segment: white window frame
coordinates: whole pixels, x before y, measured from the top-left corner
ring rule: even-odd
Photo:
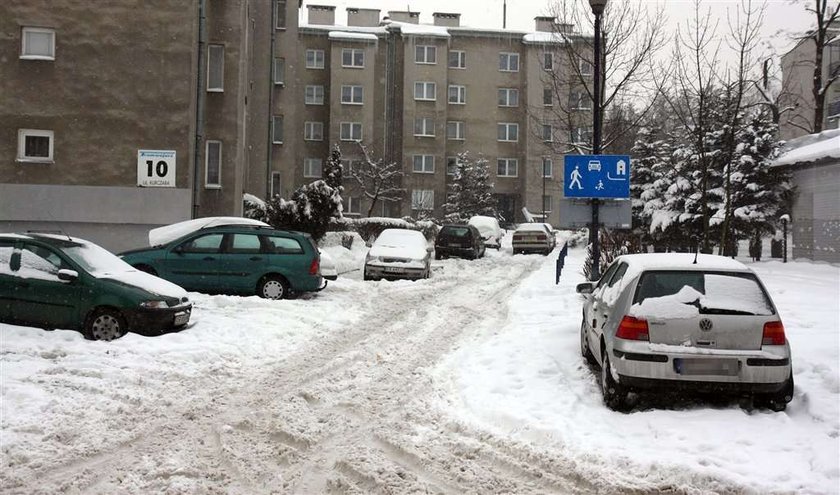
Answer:
[[[592,76],[593,72],[593,65],[588,61],[583,59],[579,59],[578,64],[580,75],[585,77]]]
[[[324,105],[325,94],[325,90],[323,85],[307,85],[305,88],[305,105]],[[310,88],[312,91],[312,97],[310,101]],[[320,96],[319,93],[318,89],[320,89]]]
[[[364,87],[360,85],[341,85],[341,104],[348,105],[363,105],[364,101]],[[350,93],[349,94],[350,100],[345,100],[345,89],[349,89]]]
[[[411,208],[414,211],[429,211],[434,209],[434,190],[430,189],[412,189]]]
[[[435,137],[435,126],[434,119],[430,117],[416,117],[414,125],[414,137]]]
[[[325,51],[320,49],[307,49],[305,52],[305,69],[314,69],[321,70],[325,69]],[[312,55],[312,61],[310,64],[310,52]]]
[[[497,124],[497,140],[500,142],[518,142],[519,130],[519,123],[501,122]],[[499,133],[504,127],[504,138],[499,137]],[[513,134],[515,134],[514,139],[511,139],[512,130],[514,131]]]
[[[283,115],[273,115],[272,118],[272,144],[283,144],[284,138],[284,130],[283,126],[284,124],[283,119]],[[278,141],[277,131],[278,121],[280,129],[279,128],[280,136]]]
[[[34,163],[54,163],[54,131],[50,130],[28,129],[18,129],[18,153],[17,162]],[[26,156],[26,137],[30,137],[45,137],[49,138],[48,157],[32,157]]]
[[[434,174],[435,170],[435,155],[425,155],[421,154],[419,155],[412,155],[412,169],[413,173],[428,174]]]
[[[461,141],[465,140],[465,121],[447,121],[447,130],[446,132],[447,140],[454,140]],[[454,130],[454,132],[450,132],[450,130]]]
[[[270,193],[270,197],[274,198],[273,197],[281,194],[282,184],[282,173],[274,170],[271,174]],[[275,187],[275,180],[277,184],[277,187]]]
[[[571,130],[571,134],[570,139],[573,144],[588,144],[591,140],[592,132],[593,132],[591,127],[576,127]]]
[[[347,196],[347,210],[343,212],[346,215],[357,216],[361,216],[361,205],[362,197]]]
[[[508,52],[500,52],[499,57],[499,72],[519,72],[520,62],[518,53]],[[512,64],[515,59],[515,68],[511,68]]]
[[[451,104],[463,105],[466,104],[466,86],[460,85],[448,85],[448,103]]]
[[[585,91],[572,91],[570,94],[570,106],[571,110],[590,111],[592,110],[593,103],[591,98],[587,94]],[[576,100],[576,105],[571,103]]]
[[[450,176],[454,176],[458,166],[459,162],[459,156],[450,156],[446,158],[446,175]]]
[[[543,106],[547,107],[551,107],[555,104],[553,102],[554,100],[554,92],[552,88],[544,88],[543,95]]]
[[[285,85],[285,57],[275,57],[274,62],[272,74],[273,74],[273,81],[274,85],[283,86]]]
[[[543,52],[543,61],[542,66],[543,70],[548,71],[552,71],[554,67],[554,58],[552,53],[548,52]]]
[[[417,81],[414,85],[414,100],[419,101],[436,101],[436,83],[427,81]],[[418,92],[421,95],[418,98]],[[428,94],[431,93],[431,96]]]
[[[219,140],[207,140],[205,144],[205,189],[221,189],[223,155],[223,143]],[[210,154],[209,152],[211,144],[218,144],[218,162],[217,166],[218,170],[218,183],[210,183]]]
[[[553,178],[553,160],[549,157],[542,157],[542,178]],[[548,170],[548,174],[546,174],[546,167]]]
[[[514,108],[519,106],[519,90],[515,88],[498,88],[497,96],[498,94],[497,102],[499,107],[503,107]],[[516,100],[513,102],[510,100]]]
[[[358,48],[342,48],[342,67],[347,68],[364,68],[365,64],[365,50]],[[346,54],[350,54],[350,64],[345,64],[345,58]],[[357,64],[356,55],[361,55],[361,64]]]
[[[462,50],[449,50],[448,68],[453,69],[466,69],[466,51]],[[456,65],[452,65],[452,55],[456,55]]]
[[[34,27],[22,27],[21,32],[21,52],[19,56],[20,59],[29,60],[44,60],[51,61],[55,60],[55,46],[56,34],[54,29]],[[34,54],[28,53],[27,33],[40,34],[50,34],[50,53],[46,55],[42,54]]]
[[[318,178],[322,177],[323,171],[323,163],[321,159],[317,158],[304,158],[304,178]],[[317,166],[317,174],[313,169]]]
[[[224,92],[224,87],[225,65],[224,61],[225,57],[225,45],[216,43],[212,44],[208,44],[207,51],[207,70],[206,91],[211,93]],[[220,68],[221,79],[218,85],[213,84],[211,81],[211,73],[213,61],[213,53],[214,49],[221,51]]]
[[[550,195],[543,195],[542,198],[542,205],[543,211],[547,214],[551,213],[551,212],[553,208],[553,197]]]
[[[541,137],[543,142],[549,143],[554,141],[554,132],[553,125],[549,123],[543,123],[541,129]]]
[[[515,178],[518,177],[518,159],[514,158],[497,158],[497,177]],[[499,174],[499,166],[504,165],[505,174]],[[513,174],[511,174],[511,167],[513,170]]]
[[[415,63],[417,64],[436,65],[436,46],[432,45],[415,45]],[[431,62],[430,60],[429,54],[431,54]],[[423,53],[422,57],[419,55]]]
[[[275,29],[280,30],[285,30],[287,25],[287,19],[286,12],[287,0],[276,0],[274,6],[275,4]]]
[[[306,121],[304,127],[304,141],[323,141],[324,131],[324,127],[323,122],[317,121]]]
[[[362,135],[363,131],[361,122],[340,122],[340,135],[339,137],[341,141],[348,141],[355,142],[362,141]]]

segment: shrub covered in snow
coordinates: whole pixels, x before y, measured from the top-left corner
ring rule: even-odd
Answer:
[[[410,217],[398,218],[378,217],[356,218],[349,218],[345,217],[339,220],[334,220],[331,225],[331,230],[345,230],[357,232],[362,239],[368,244],[373,242],[383,230],[390,228],[402,228],[421,231],[428,241],[436,237],[439,227],[436,223],[428,220],[416,220]]]
[[[293,230],[309,233],[317,241],[321,239],[328,230],[332,218],[342,218],[342,202],[339,190],[329,186],[322,179],[303,186],[296,190],[289,201],[276,196],[267,203],[267,222],[277,229]]]
[[[466,222],[470,218],[477,215],[496,217],[497,202],[492,195],[494,186],[490,179],[490,174],[487,160],[482,157],[471,159],[468,152],[458,154],[454,176],[448,185],[446,202],[442,206],[445,222],[460,223]]]

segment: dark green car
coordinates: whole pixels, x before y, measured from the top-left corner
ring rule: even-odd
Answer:
[[[136,268],[158,276],[190,290],[215,293],[219,292],[250,295],[255,294],[268,299],[281,299],[295,293],[320,290],[326,286],[320,272],[320,257],[316,246],[310,235],[303,233],[277,230],[267,227],[244,225],[234,225],[200,229],[159,246],[125,252],[120,255],[123,260]]]
[[[148,335],[155,335],[184,327],[189,322],[192,306],[184,289],[164,280],[136,270],[100,246],[81,239],[49,234],[0,234],[0,322],[48,328],[80,329],[87,338],[97,340],[111,340],[131,331]]]

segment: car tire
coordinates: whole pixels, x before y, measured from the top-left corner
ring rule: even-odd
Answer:
[[[591,351],[588,342],[586,338],[585,328],[585,322],[582,321],[581,325],[580,334],[580,340],[581,354],[585,361],[589,365],[593,365],[597,364],[595,357]]]
[[[794,381],[792,372],[781,391],[771,394],[763,394],[754,396],[753,401],[754,407],[761,408],[767,408],[776,412],[781,412],[785,410],[788,403],[793,399],[794,385]]]
[[[158,275],[157,271],[152,267],[148,265],[144,264],[139,264],[134,266],[134,268],[140,271],[156,276]]]
[[[267,299],[278,300],[290,297],[290,290],[288,282],[283,277],[276,275],[267,275],[260,280],[257,287],[257,296]]]
[[[98,340],[109,341],[114,340],[123,336],[128,332],[128,326],[126,321],[118,309],[108,307],[100,307],[91,312],[86,320],[84,328],[84,337],[90,340]]]
[[[622,411],[626,410],[627,402],[626,404],[627,392],[623,386],[616,382],[613,378],[607,350],[605,346],[602,352],[601,379],[602,392],[605,405],[610,409],[616,411]]]

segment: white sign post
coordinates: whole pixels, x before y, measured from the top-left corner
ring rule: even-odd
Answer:
[[[138,150],[137,175],[137,186],[142,187],[176,187],[176,151],[172,150]]]

